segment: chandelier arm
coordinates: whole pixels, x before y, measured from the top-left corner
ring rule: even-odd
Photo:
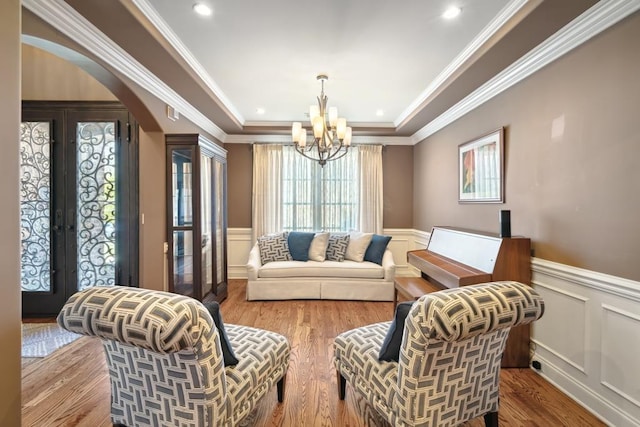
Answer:
[[[320,159],[310,156],[306,154],[304,148],[301,148],[297,145],[295,145],[295,148],[298,153],[311,160],[317,161],[321,160]],[[309,150],[306,151],[310,151],[310,148]]]
[[[337,160],[343,157],[347,154],[348,150],[348,148],[347,148],[343,151],[342,151],[340,155],[336,157],[333,156],[339,152],[336,152],[331,158],[325,159],[328,160]]]

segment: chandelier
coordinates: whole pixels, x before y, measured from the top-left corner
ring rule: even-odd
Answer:
[[[327,75],[322,74],[317,76],[317,80],[321,80],[321,91],[320,95],[317,99],[318,105],[314,105],[310,106],[309,117],[313,133],[313,140],[307,147],[307,130],[303,128],[301,122],[294,122],[292,125],[292,139],[295,145],[296,150],[305,157],[318,162],[322,167],[329,161],[338,159],[342,157],[347,153],[351,143],[352,133],[351,127],[346,127],[346,118],[338,118],[338,112],[336,107],[331,107],[327,109],[327,103],[328,99],[324,92],[324,82],[328,79]]]

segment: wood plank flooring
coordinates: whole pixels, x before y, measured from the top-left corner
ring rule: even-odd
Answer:
[[[284,402],[278,405],[274,389],[260,404],[256,412],[252,425],[293,427],[310,426],[366,426],[378,424],[376,420],[364,414],[359,399],[354,397],[355,393],[348,385],[346,401],[338,400],[335,373],[332,363],[332,339],[342,331],[391,318],[392,302],[304,301],[247,302],[244,297],[246,281],[233,279],[229,284],[229,298],[222,303],[222,311],[225,323],[243,324],[276,331],[286,336],[291,341],[292,349]],[[111,425],[109,415],[110,393],[106,363],[99,340],[84,337],[42,359],[24,359],[22,369],[22,425],[35,427],[76,426],[98,427]],[[530,369],[508,369],[501,372],[501,397],[500,422],[502,426],[601,426],[605,425]],[[480,427],[484,425],[481,418],[464,424],[464,427]]]

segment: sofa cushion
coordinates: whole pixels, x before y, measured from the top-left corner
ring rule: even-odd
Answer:
[[[292,259],[289,250],[285,233],[278,233],[280,234],[275,234],[258,237],[257,242],[259,247],[262,264],[278,261],[291,261]]]
[[[258,278],[283,278],[310,277],[319,278],[330,277],[351,278],[374,279],[380,279],[384,278],[384,268],[372,262],[362,262],[346,261],[342,262],[332,261],[317,262],[313,261],[302,262],[298,261],[289,261],[287,262],[278,262],[266,264],[261,267],[258,272]]]
[[[355,388],[371,401],[377,401],[386,406],[391,406],[394,396],[397,392],[398,370],[398,363],[392,362],[385,362],[381,363],[378,359],[378,353],[386,332],[389,328],[390,322],[382,322],[358,328],[341,333],[334,340],[335,355],[334,362],[336,367]]]
[[[378,357],[379,361],[393,361],[398,362],[399,360],[400,347],[401,347],[404,328],[406,318],[413,304],[412,301],[399,303],[396,308],[394,319],[390,325],[380,349]]]
[[[248,415],[255,406],[257,402],[271,386],[277,382],[287,371],[290,352],[290,345],[286,337],[274,332],[241,325],[227,324],[227,331],[230,339],[240,358],[238,365],[225,367],[225,376],[227,384],[227,397],[232,419],[239,420]],[[236,421],[228,425],[239,425]],[[210,420],[212,424],[216,423]]]
[[[313,232],[302,232],[292,231],[288,233],[287,241],[289,249],[290,254],[293,260],[300,261],[307,261],[309,258],[309,251],[310,247],[315,235]]]
[[[322,233],[316,233],[311,243],[309,250],[308,256],[309,260],[321,262],[325,260],[326,255],[326,251],[328,244],[329,234],[327,231]]]
[[[215,324],[218,331],[224,363],[225,366],[232,366],[237,364],[238,360],[234,352],[225,329],[220,310],[219,302],[214,301],[212,302],[207,302],[203,303],[209,312]]]
[[[383,236],[374,234],[364,256],[364,260],[367,261],[373,262],[380,265],[382,264],[382,259],[385,251],[392,236]]]
[[[350,238],[345,255],[345,259],[360,262],[364,260],[365,253],[370,243],[374,233],[350,232]]]
[[[344,261],[347,248],[349,243],[350,237],[348,234],[331,234],[328,240],[328,244],[326,252],[326,261],[337,261],[341,262]]]

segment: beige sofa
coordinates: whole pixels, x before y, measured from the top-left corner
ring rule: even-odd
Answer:
[[[250,251],[247,267],[248,281],[246,295],[247,300],[327,299],[336,300],[352,300],[393,301],[394,289],[395,265],[392,254],[388,248],[384,253],[381,265],[367,261],[359,262],[347,260],[343,261],[279,261],[262,264],[257,243]]]

